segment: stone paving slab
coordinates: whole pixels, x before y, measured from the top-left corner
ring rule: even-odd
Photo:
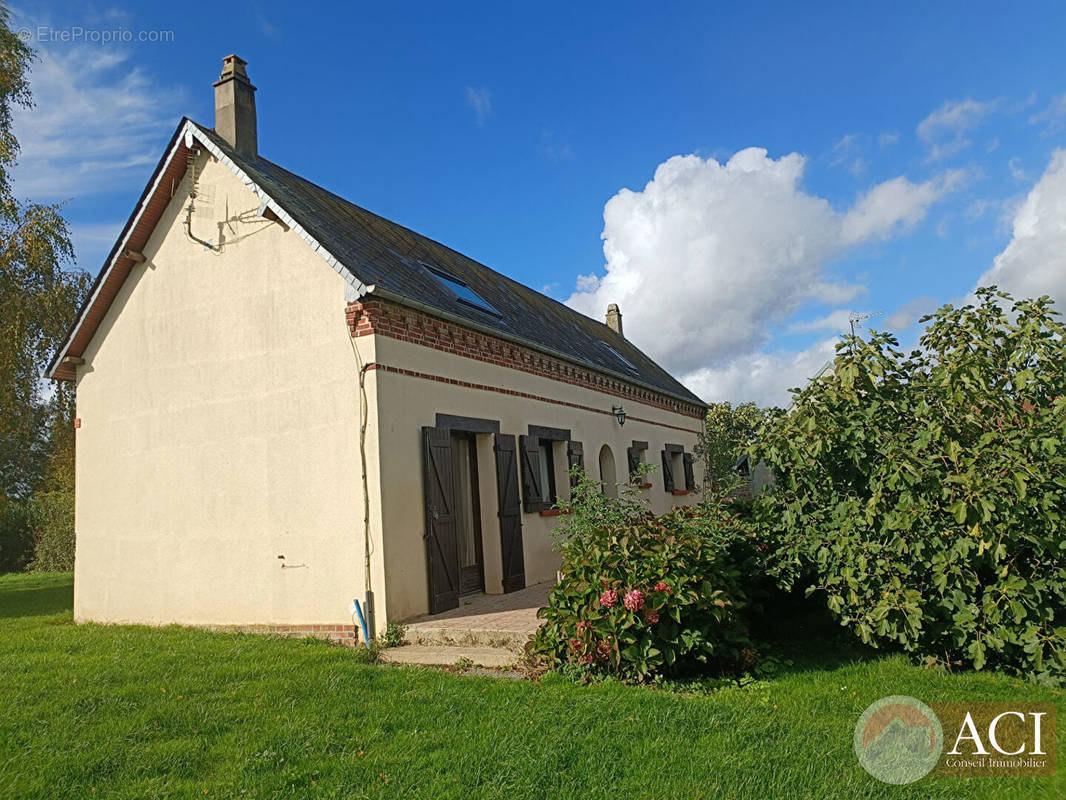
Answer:
[[[547,605],[549,593],[554,583],[544,582],[515,592],[499,595],[480,594],[461,599],[459,607],[439,614],[421,616],[405,622],[409,633],[423,629],[438,629],[506,632],[530,635],[536,631],[542,622],[536,616],[537,610]]]
[[[383,662],[409,665],[452,666],[464,659],[475,665],[492,668],[503,668],[513,666],[517,658],[514,652],[498,648],[473,646],[468,647],[418,645],[413,644],[383,650],[380,657]]]

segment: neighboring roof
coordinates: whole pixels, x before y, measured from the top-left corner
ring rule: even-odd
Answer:
[[[439,243],[366,210],[261,157],[247,157],[236,152],[213,131],[184,119],[108,260],[70,336],[49,370],[50,377],[72,378],[74,370],[67,357],[80,355],[133,263],[126,253],[141,250],[185,167],[185,157],[195,138],[232,169],[256,195],[348,281],[352,298],[368,293],[429,312],[586,366],[702,407],[704,403],[626,339],[606,326]],[[467,303],[457,302],[456,296],[426,265],[456,276],[499,313],[499,317]]]

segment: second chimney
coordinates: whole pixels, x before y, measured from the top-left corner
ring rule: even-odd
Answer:
[[[234,54],[223,58],[223,69],[219,80],[213,84],[215,91],[215,132],[241,154],[253,157],[257,155],[257,130],[256,111],[254,94],[257,89],[250,82],[245,68],[248,63]]]
[[[611,303],[608,307],[606,315],[606,325],[612,330],[621,336],[623,335],[622,322],[622,316],[617,304]]]

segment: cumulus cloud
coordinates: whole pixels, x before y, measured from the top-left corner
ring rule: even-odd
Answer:
[[[965,136],[966,132],[976,127],[999,104],[998,100],[983,102],[966,99],[959,101],[948,101],[931,113],[918,124],[916,131],[918,138],[929,146],[927,161],[935,161],[948,158],[960,152],[972,143]]]
[[[705,367],[691,372],[682,380],[688,388],[708,402],[741,402],[754,401],[762,405],[786,407],[790,400],[790,389],[802,387],[834,359],[837,337],[822,340],[802,351],[762,353],[718,367]]]
[[[994,284],[1018,297],[1033,297],[1048,294],[1060,304],[1066,304],[1066,149],[1055,150],[1045,172],[1014,213],[1011,240],[1006,247],[995,259],[991,268],[980,277],[977,286],[986,286]]]
[[[764,149],[752,148],[738,152],[725,163],[693,156],[674,156],[658,167],[653,178],[641,191],[622,190],[605,204],[603,235],[606,271],[602,277],[583,276],[567,304],[598,319],[611,301],[622,305],[628,338],[692,385],[706,388],[710,382],[745,372],[753,357],[768,341],[772,327],[783,322],[809,301],[845,302],[863,292],[863,286],[835,284],[826,274],[826,265],[855,245],[903,232],[923,218],[929,206],[959,183],[951,173],[918,185],[899,177],[866,191],[847,211],[836,211],[826,199],[806,192],[800,187],[806,159],[795,152],[773,160]]]
[[[877,185],[862,195],[843,220],[842,235],[845,243],[853,244],[869,239],[886,239],[898,232],[910,229],[923,219],[929,206],[946,194],[960,187],[967,177],[964,170],[950,170],[932,180],[917,185],[901,176],[889,180]]]
[[[478,125],[482,127],[491,115],[492,111],[491,92],[486,88],[477,88],[466,86],[466,96],[468,105],[473,109]]]
[[[70,45],[59,48],[38,48],[39,60],[31,66],[30,82],[36,105],[32,109],[15,109],[13,126],[21,145],[21,156],[12,176],[17,195],[38,201],[54,201],[106,192],[142,182],[159,157],[161,146],[180,118],[181,91],[154,83],[140,68],[130,64],[131,53],[94,45]]]

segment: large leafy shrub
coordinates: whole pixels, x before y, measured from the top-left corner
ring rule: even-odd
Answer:
[[[21,571],[29,560],[32,550],[32,535],[27,510],[27,504],[23,501],[12,500],[0,493],[0,573],[7,572]]]
[[[552,589],[549,605],[539,613],[545,621],[534,639],[533,650],[554,665],[570,664],[639,681],[660,673],[675,674],[696,666],[732,669],[751,666],[754,657],[740,613],[746,603],[739,568],[733,563],[736,546],[744,539],[741,525],[726,507],[714,504],[676,510],[656,519],[626,488],[620,500],[606,497],[596,483],[582,474],[565,509],[570,513],[559,529],[558,548],[562,554],[561,581]]]
[[[776,574],[784,587],[805,580],[811,592],[822,592],[830,610],[866,643],[895,645],[923,657],[951,665],[996,666],[1058,681],[1066,672],[1066,538],[1062,524],[1066,503],[1066,331],[1047,298],[1017,302],[993,289],[979,290],[976,305],[942,308],[932,316],[916,351],[904,356],[892,335],[875,334],[867,341],[849,337],[839,348],[832,370],[797,394],[792,412],[764,428],[754,456],[765,459],[777,476],[778,487],[758,500],[757,515],[775,542]]]
[[[72,489],[59,489],[36,494],[29,512],[34,540],[32,569],[44,571],[71,571],[74,567],[75,543],[74,520],[74,493]]]

